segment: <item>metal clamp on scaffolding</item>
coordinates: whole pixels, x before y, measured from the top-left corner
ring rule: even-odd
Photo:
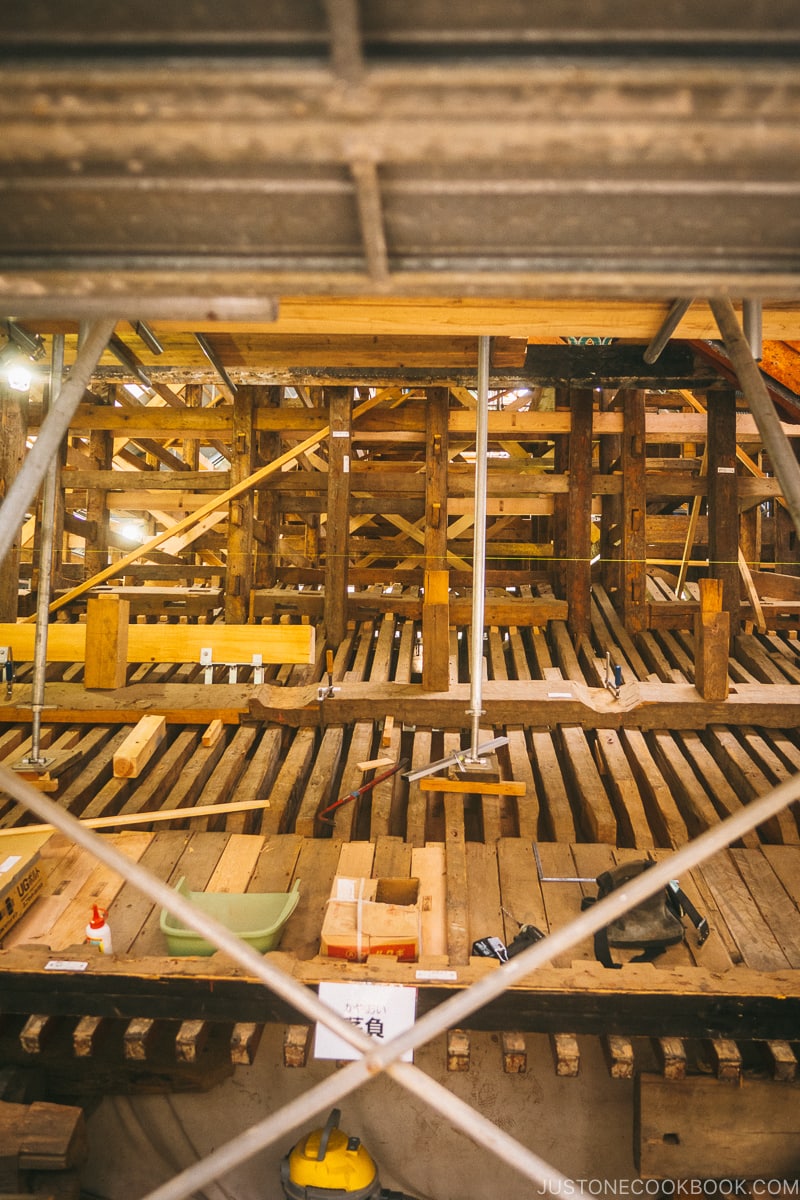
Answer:
[[[238,680],[238,672],[241,667],[253,666],[253,686],[262,685],[264,681],[263,655],[253,653],[251,663],[239,663],[213,664],[213,647],[203,647],[200,651],[199,661],[204,670],[204,684],[213,684],[213,674],[215,665],[224,665],[228,669],[228,684],[236,684]]]

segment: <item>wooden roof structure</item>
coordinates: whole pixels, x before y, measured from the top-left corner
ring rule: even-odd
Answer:
[[[417,981],[417,969],[455,973],[421,988],[424,1007],[495,967],[469,955],[474,938],[529,922],[554,931],[578,911],[586,877],[632,857],[663,857],[799,770],[800,552],[784,489],[706,300],[726,294],[761,320],[761,377],[792,448],[800,435],[797,16],[789,4],[748,13],[678,2],[644,22],[639,5],[539,5],[535,29],[516,5],[233,3],[174,22],[167,7],[104,3],[102,24],[48,1],[16,15],[0,47],[0,302],[11,356],[20,330],[40,348],[27,405],[0,381],[0,477],[7,491],[46,420],[47,362],[58,344],[73,368],[85,322],[110,313],[117,326],[70,421],[59,469],[42,743],[53,764],[31,780],[81,819],[113,821],[112,839],[166,880],[233,892],[305,885],[279,960],[309,987],[333,977]],[[509,1064],[524,1032],[552,1033],[558,1071],[569,1075],[574,1032],[604,1036],[611,1072],[634,1073],[633,1038],[653,1039],[660,1071],[686,1072],[687,1046],[711,1045],[719,1079],[765,1070],[782,1083],[794,1078],[800,944],[800,817],[795,804],[694,873],[687,885],[712,918],[710,943],[676,947],[658,968],[626,965],[609,984],[587,947],[511,992],[475,1025],[503,1031]],[[127,1059],[148,1060],[155,1022],[178,1022],[179,1075],[211,1038],[214,1072],[253,1059],[264,1019],[288,1022],[286,1058],[304,1061],[307,1040],[293,1013],[217,959],[211,967],[166,958],[154,907],[54,838],[48,889],[0,949],[23,1055],[42,1053],[52,1018],[68,1017],[76,1054],[90,1058],[103,1022],[119,1022]],[[334,874],[415,876],[437,859],[436,928],[418,969],[397,963],[332,964],[319,955],[319,930]],[[421,768],[468,745],[479,336],[490,338],[483,731],[504,738],[492,780],[378,778],[384,764]],[[14,763],[30,749],[34,627],[42,523],[32,502],[0,578],[0,648],[15,665],[0,712],[0,759]],[[75,947],[87,901],[101,895],[121,936],[118,956],[47,992],[45,963]],[[31,820],[19,803],[0,795],[0,838]],[[662,353],[648,354],[679,297],[686,304]]]

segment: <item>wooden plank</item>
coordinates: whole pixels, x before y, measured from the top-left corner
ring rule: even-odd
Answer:
[[[260,854],[246,891],[257,892],[288,892],[295,876],[295,871],[303,840],[293,833],[283,835],[273,835],[267,838]]]
[[[225,749],[225,742],[221,740],[211,747],[198,746],[190,759],[186,764],[168,794],[163,797],[162,804],[163,809],[190,809],[194,807]]]
[[[765,845],[760,848],[762,853],[796,906],[800,909],[800,851],[794,846]]]
[[[465,844],[467,878],[468,924],[468,942],[470,949],[476,940],[490,935],[502,938],[504,926],[501,910],[500,887],[497,858],[494,845],[468,840]]]
[[[742,801],[738,792],[728,780],[733,776],[723,769],[725,756],[715,739],[709,735],[707,739],[708,745],[694,732],[681,732],[675,734],[675,739],[682,748],[690,764],[697,774],[703,786],[711,798],[719,818],[737,812],[742,806]],[[748,846],[757,847],[760,841],[757,830],[751,830],[740,839]],[[729,730],[723,736],[726,743]],[[709,744],[714,752],[708,749]]]
[[[181,877],[185,878],[187,886],[194,891],[204,891],[229,840],[228,834],[191,834],[187,843],[165,880],[168,886],[173,887]],[[129,953],[135,956],[163,955],[166,948],[165,937],[160,928],[161,905],[152,905],[129,948]],[[112,905],[109,915],[109,921],[114,929],[116,908]]]
[[[301,798],[294,824],[294,831],[302,836],[309,837],[314,834],[318,812],[336,799],[331,789],[336,779],[344,740],[344,726],[331,726],[325,730],[304,793]]]
[[[402,828],[402,800],[406,785],[399,771],[375,786],[371,791],[370,822],[369,830],[371,838],[379,840],[398,828]],[[394,725],[393,720],[388,745],[388,760],[385,766],[376,769],[376,773],[381,774],[401,759],[402,737],[402,727]]]
[[[571,879],[582,874],[577,868],[570,847],[564,844],[540,842],[537,847],[545,879],[540,885],[547,919],[546,932],[555,930],[569,923],[581,910],[581,902],[585,893],[583,886],[579,883],[569,882],[546,882],[549,877],[567,878]],[[569,966],[574,960],[595,960],[593,939],[587,938],[552,960],[554,966]]]
[[[92,905],[96,904],[102,910],[110,911],[124,883],[124,878],[102,863],[94,863],[94,867],[86,880],[72,898],[69,906],[51,926],[48,943],[53,950],[62,950],[85,942],[85,927],[92,913]],[[139,862],[152,842],[153,834],[146,832],[126,832],[111,836],[111,843],[128,861]],[[112,944],[114,944],[114,927],[110,920],[112,932]]]
[[[129,635],[130,603],[114,595],[94,597],[88,601],[85,639],[86,655],[84,675],[84,683],[87,688],[118,688],[125,686],[128,660],[127,656]]]
[[[729,852],[725,851],[715,855],[703,862],[697,870],[713,890],[716,901],[734,937],[746,964],[758,970],[770,971],[783,970],[788,964],[788,960],[758,908],[756,903],[739,874]]]
[[[509,727],[505,728],[508,741],[507,752],[510,765],[510,776],[524,784],[525,790],[517,803],[517,829],[520,836],[534,841],[539,835],[540,804],[524,730],[520,727]]]
[[[222,743],[222,754],[203,788],[197,796],[193,807],[194,811],[201,811],[225,801],[229,796],[244,800],[244,790],[238,786],[239,775],[258,734],[255,726],[243,726],[235,730],[229,744]],[[221,825],[230,832],[243,831],[247,817],[243,812],[236,816],[232,814],[222,820]],[[189,828],[199,830],[207,830],[220,824],[209,816],[200,816],[191,820]],[[202,748],[214,750],[218,745],[221,739],[213,738],[209,746]],[[261,811],[256,816],[259,822],[263,819]]]
[[[414,847],[411,856],[411,877],[420,879],[419,895],[421,934],[421,950],[420,959],[447,955],[448,945],[446,887],[445,846],[440,843],[430,843],[424,847]]]
[[[463,805],[460,796],[444,795],[445,823],[446,895],[447,944],[450,963],[455,966],[467,965],[470,955],[468,904],[468,884]]]
[[[620,736],[614,730],[604,730],[597,733],[595,744],[604,767],[619,829],[619,841],[626,845],[641,848],[650,848],[655,844],[636,779],[622,747]]]
[[[180,732],[172,743],[164,752],[143,781],[127,796],[119,811],[123,815],[152,810],[172,789],[198,746],[199,731],[188,729]]]
[[[686,929],[685,942],[694,963],[710,971],[727,971],[737,963],[741,963],[741,957],[723,919],[719,915],[715,905],[709,906],[707,889],[702,891],[693,872],[686,872],[679,880],[680,885],[689,900],[708,922],[709,932],[707,939],[702,945],[698,945],[697,935],[687,918],[683,921]],[[668,855],[668,851],[655,849],[651,856],[657,861],[662,861]]]
[[[543,799],[542,816],[548,832],[556,842],[568,842],[574,840],[576,834],[575,823],[562,773],[559,758],[549,730],[533,728],[530,735],[533,759],[538,787]]]
[[[295,870],[295,877],[301,880],[300,898],[295,912],[285,928],[280,949],[302,960],[314,957],[319,951],[320,934],[325,910],[330,893],[339,858],[342,843],[333,839],[304,839],[300,851]]]
[[[315,638],[313,625],[148,625],[130,624],[128,628],[127,662],[199,663],[201,649],[210,647],[214,663],[251,663],[254,654],[261,654],[263,663],[313,663],[315,659]],[[86,661],[86,625],[55,622],[48,634],[47,662],[69,662]],[[33,662],[35,627],[27,624],[9,625],[0,625],[0,645],[12,645],[16,662]]]
[[[741,804],[769,792],[771,783],[746,752],[729,728],[713,724],[708,731],[708,747],[733,788],[737,809]],[[764,840],[794,844],[800,843],[800,834],[790,812],[786,808],[759,827],[758,832]]]
[[[113,766],[114,776],[118,778],[137,778],[163,741],[166,735],[166,720],[164,716],[156,715],[145,715],[113,756]]]
[[[225,846],[205,888],[207,892],[224,893],[243,893],[249,890],[249,883],[258,860],[265,844],[265,838],[258,836],[232,834]]]
[[[796,905],[785,889],[760,850],[753,850],[730,848],[729,853],[741,877],[773,934],[780,948],[792,967],[800,967],[800,914]]]
[[[209,724],[209,725],[202,735],[201,740],[201,744],[206,747],[213,746],[216,742],[224,734],[224,726],[222,720],[216,719]]]
[[[672,735],[665,731],[654,731],[651,742],[656,763],[679,805],[690,835],[695,836],[718,822],[718,816],[709,797],[695,776],[689,764],[680,751]]]
[[[659,845],[676,848],[688,842],[686,823],[679,810],[671,790],[658,768],[652,756],[648,745],[641,731],[633,729],[622,729],[619,736],[638,786],[648,823]]]
[[[342,843],[336,869],[336,875],[354,878],[370,878],[373,874],[373,864],[375,852],[375,844],[368,841]]]
[[[579,815],[578,830],[594,841],[615,843],[617,839],[617,822],[608,797],[596,768],[584,731],[576,726],[561,726],[558,731],[564,766]]]
[[[411,780],[408,785],[408,796],[406,816],[406,840],[415,847],[424,845],[426,840],[427,824],[427,794],[420,789],[418,780]],[[432,752],[431,748],[432,736],[431,730],[426,728],[417,728],[414,733],[412,753],[412,770],[416,771],[432,762]]]
[[[357,828],[362,805],[371,806],[372,794],[367,792],[363,798],[354,795],[365,781],[357,760],[363,759],[369,755],[373,742],[374,726],[372,721],[358,721],[353,727],[347,756],[342,769],[340,781],[338,786],[339,798],[349,795],[354,796],[335,810],[330,816],[333,820],[334,836],[342,838],[354,837]],[[299,827],[296,832],[303,833],[308,831]],[[335,797],[331,795],[327,803],[332,802]]]
[[[736,1090],[717,1079],[698,1075],[677,1086],[654,1075],[642,1074],[636,1079],[634,1149],[636,1167],[646,1178],[667,1179],[758,1178],[768,1163],[771,1177],[791,1179],[796,1177],[798,1136],[800,1132],[800,1087],[789,1083],[777,1088],[772,1081],[745,1079]]]
[[[439,776],[434,777],[424,777],[419,781],[421,790],[431,792],[443,792],[497,796],[504,795],[523,796],[525,792],[525,783],[519,781],[509,780],[491,781],[451,779]]]
[[[385,877],[399,878],[408,877],[411,873],[412,846],[398,837],[384,835],[377,838],[375,845],[375,854],[373,866],[373,873],[376,878]]]
[[[316,741],[315,729],[303,728],[296,730],[290,746],[284,754],[280,767],[270,788],[267,784],[270,806],[262,816],[261,833],[272,834],[288,829],[293,822],[295,807],[305,786],[312,763]],[[268,750],[268,765],[272,768],[272,755],[280,744],[280,735],[267,730],[264,735],[271,734],[272,744]]]
[[[497,843],[496,849],[500,886],[502,910],[504,919],[504,939],[507,945],[516,937],[522,924],[530,924],[546,932],[548,927],[544,901],[531,845],[527,839],[501,838]]]

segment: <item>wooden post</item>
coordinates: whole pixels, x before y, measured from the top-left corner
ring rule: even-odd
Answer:
[[[556,492],[553,497],[552,534],[553,552],[553,590],[558,598],[565,599],[567,595],[566,563],[568,555],[568,542],[567,533],[569,498],[567,492]],[[570,439],[568,434],[559,434],[554,437],[554,474],[565,476],[569,468],[569,449]],[[570,393],[567,387],[557,387],[555,391],[555,410],[568,410],[570,405]]]
[[[126,681],[130,603],[113,594],[90,598],[87,604],[86,644],[85,659],[84,684],[85,688],[114,689],[125,686]]]
[[[430,388],[426,413],[425,568],[422,626],[423,656],[422,684],[428,691],[447,691],[449,684],[449,573],[447,567],[447,492],[449,391],[445,388]]]
[[[600,532],[601,573],[605,589],[615,606],[619,608],[619,595],[622,584],[620,568],[620,534],[622,519],[622,494],[609,494],[602,495],[602,504]],[[622,438],[617,435],[605,435],[599,439],[599,470],[601,475],[608,475],[620,471]],[[610,406],[608,394],[604,392],[601,401],[601,409],[606,412]]]
[[[738,516],[738,484],[736,470],[736,412],[735,391],[728,387],[708,392],[708,535],[710,575],[722,581],[722,611],[730,613],[730,638],[738,634],[740,622],[740,596]]]
[[[572,430],[569,442],[569,490],[567,494],[567,533],[566,596],[568,603],[568,627],[573,637],[591,633],[591,547],[593,390],[588,388],[570,389],[570,405],[572,417]]]
[[[630,389],[623,393],[623,429],[621,462],[622,472],[622,514],[621,543],[622,615],[628,632],[639,632],[647,626],[646,605],[646,544],[645,525],[646,503],[646,463],[644,391]]]
[[[695,618],[695,686],[705,700],[725,700],[728,695],[728,660],[730,644],[730,614],[722,611],[723,585],[721,580],[714,578],[704,578],[699,581],[700,595],[700,609]]]
[[[105,489],[93,488],[88,491],[86,512],[87,532],[84,560],[84,578],[88,579],[104,569],[108,564],[108,548],[109,514],[107,499],[108,493]],[[89,457],[92,468],[99,470],[110,470],[112,465],[113,452],[113,440],[109,431],[91,430],[89,437]]]
[[[166,716],[153,714],[142,717],[123,743],[113,755],[113,772],[115,778],[138,778],[142,770],[152,757],[166,736]]]
[[[348,578],[351,435],[351,388],[333,387],[325,390],[329,405],[329,439],[325,574],[325,597],[324,618],[328,644],[337,647],[345,637],[347,622],[347,594]]]
[[[257,516],[261,539],[256,544],[254,584],[256,588],[272,587],[276,582],[279,563],[280,525],[281,516],[278,490],[268,485],[257,491]],[[257,458],[259,466],[275,459],[280,453],[280,434],[270,431],[259,431],[256,438]],[[264,407],[279,408],[281,400],[281,387],[271,386],[264,390]]]
[[[26,452],[28,397],[11,389],[4,380],[0,384],[0,501],[4,498],[19,471]],[[0,621],[14,623],[18,616],[18,597],[21,542],[18,534],[3,564],[0,573]]]
[[[254,504],[251,490],[230,501],[229,510],[225,607],[225,621],[230,624],[242,624],[248,622],[250,611],[250,598],[253,576],[253,518]],[[234,399],[232,439],[231,486],[237,485],[255,470],[253,419],[256,389],[251,386],[239,386]]]

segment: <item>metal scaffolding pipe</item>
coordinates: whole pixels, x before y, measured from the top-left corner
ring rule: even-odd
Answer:
[[[762,305],[760,300],[746,299],[743,302],[743,331],[753,357],[757,362],[761,360],[763,352],[762,325]]]
[[[45,476],[41,505],[41,528],[32,686],[32,732],[30,753],[21,762],[26,766],[43,768],[49,760],[42,757],[40,751],[42,713],[45,695],[46,665],[55,517],[59,471],[59,453],[54,453]],[[61,388],[64,366],[64,334],[55,334],[53,338],[49,382],[50,405],[55,406]]]
[[[478,372],[477,423],[475,457],[475,497],[474,520],[472,609],[470,671],[470,713],[472,717],[471,747],[468,761],[479,762],[480,719],[482,715],[483,649],[485,602],[487,478],[489,365],[490,341],[489,336],[481,336],[478,341]]]
[[[673,333],[693,302],[693,299],[680,299],[674,301],[670,310],[660,328],[644,352],[644,361],[649,364],[655,363],[663,351]]]
[[[36,441],[26,457],[19,473],[12,484],[0,509],[0,564],[4,560],[12,545],[16,533],[40,488],[52,460],[56,455],[99,359],[113,331],[116,321],[108,318],[91,323],[84,343],[56,400],[41,427]]]
[[[782,489],[785,502],[796,530],[800,535],[800,468],[789,440],[784,432],[769,393],[740,326],[730,299],[722,298],[708,301],[723,339],[727,353],[748,403],[771,463]]]

